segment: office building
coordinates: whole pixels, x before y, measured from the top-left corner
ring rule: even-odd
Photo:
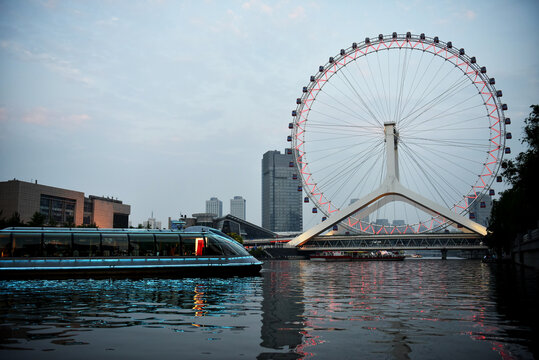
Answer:
[[[206,200],[206,213],[214,214],[217,217],[222,217],[222,201],[221,201],[216,197],[211,197],[210,200]]]
[[[469,218],[473,221],[486,227],[487,227],[489,222],[493,203],[491,197],[487,194],[483,194],[476,199],[469,207]]]
[[[294,163],[293,155],[286,152],[282,154],[278,151],[268,151],[263,155],[262,164],[262,227],[275,232],[279,232],[302,231],[302,196],[301,181]]]
[[[0,182],[0,208],[3,218],[7,218],[18,212],[22,222],[28,223],[36,212],[41,213],[45,218],[45,224],[53,225],[88,225],[94,223],[101,228],[123,228],[128,227],[130,205],[124,204],[119,200],[107,197],[92,196],[86,197],[83,192],[42,185],[35,182],[26,182],[14,179],[8,181]]]
[[[234,198],[230,200],[230,213],[231,215],[240,219],[245,220],[246,218],[246,200],[241,197],[243,196],[234,196]]]
[[[147,229],[161,229],[161,222],[156,220],[153,215],[153,213],[152,211],[152,216],[146,221],[143,222],[143,227]]]

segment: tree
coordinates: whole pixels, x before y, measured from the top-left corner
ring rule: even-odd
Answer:
[[[56,220],[51,216],[48,221],[48,225],[51,227],[56,227],[57,225],[58,224]]]
[[[6,226],[9,227],[16,227],[25,226],[24,222],[21,220],[20,215],[18,212],[14,212],[10,218],[6,221]]]
[[[7,226],[7,222],[3,215],[3,210],[0,210],[0,229],[2,229],[6,227]]]
[[[503,160],[502,165],[503,170],[502,176],[507,183],[511,185],[511,188],[501,193],[500,199],[494,202],[488,229],[493,233],[487,237],[488,244],[499,253],[503,251],[509,252],[515,237],[519,234],[538,227],[539,210],[537,206],[539,199],[536,174],[539,167],[539,105],[531,105],[532,110],[529,117],[525,119],[524,136],[521,142],[529,148],[524,152],[519,153],[515,160]]]
[[[225,234],[229,236],[241,244],[243,244],[243,240],[242,236],[234,232],[229,233]]]
[[[44,226],[46,218],[47,217],[43,214],[37,211],[32,215],[32,216],[28,225],[34,227],[40,227]]]
[[[74,220],[72,216],[68,216],[66,219],[65,226],[66,227],[72,228],[76,226],[74,222]]]
[[[98,227],[95,222],[93,223],[87,224],[83,224],[76,226],[79,228],[98,228]]]

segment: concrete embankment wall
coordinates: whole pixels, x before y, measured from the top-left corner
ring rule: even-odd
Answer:
[[[514,263],[525,266],[533,267],[539,270],[539,228],[518,237],[515,241],[515,245],[512,251],[512,258]]]

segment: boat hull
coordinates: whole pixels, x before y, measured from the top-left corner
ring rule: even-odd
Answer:
[[[155,276],[178,277],[202,277],[210,276],[214,277],[242,275],[258,275],[263,263],[250,256],[228,257],[209,257],[134,257],[72,258],[5,258],[0,260],[0,279],[63,278],[93,278],[116,277],[150,277]]]

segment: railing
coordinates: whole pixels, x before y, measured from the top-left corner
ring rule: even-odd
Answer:
[[[484,243],[482,237],[471,234],[418,234],[414,235],[378,236],[319,236],[309,241],[297,250],[329,250],[333,249],[344,250],[427,250],[458,249],[464,250],[485,249],[489,248]]]

